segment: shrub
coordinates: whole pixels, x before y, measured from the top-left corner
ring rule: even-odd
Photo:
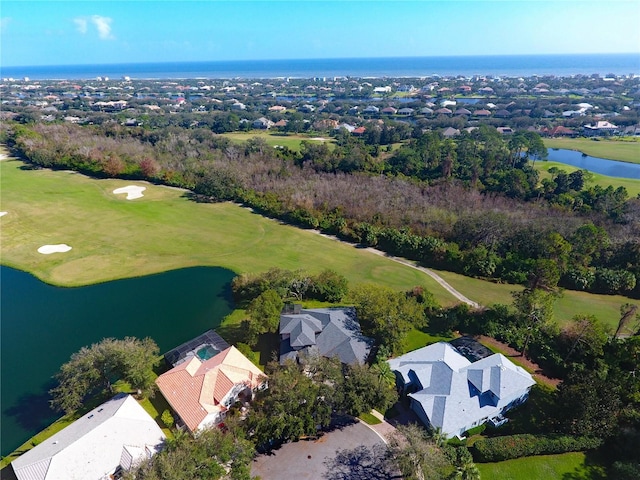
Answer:
[[[165,427],[171,428],[174,424],[174,419],[172,415],[168,409],[167,409],[162,412],[161,417],[161,421],[167,426]]]
[[[520,435],[502,436],[477,440],[471,448],[474,459],[479,462],[496,462],[533,455],[554,454],[594,449],[602,445],[602,440],[594,437],[550,436],[539,436],[528,434],[518,434]]]

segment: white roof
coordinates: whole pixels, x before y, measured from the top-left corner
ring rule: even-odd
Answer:
[[[408,395],[420,403],[431,424],[450,436],[457,435],[475,422],[496,416],[514,398],[526,393],[535,382],[529,373],[509,360],[501,354],[495,354],[472,363],[447,342],[440,342],[422,348],[388,361],[390,367],[401,375],[404,382],[418,385],[419,391]]]
[[[86,480],[101,479],[115,470],[120,465],[127,468],[144,458],[153,455],[162,446],[165,436],[160,428],[132,396],[121,394],[106,402],[13,461],[12,466],[18,480]]]

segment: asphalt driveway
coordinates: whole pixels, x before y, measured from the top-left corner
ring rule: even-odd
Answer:
[[[335,478],[335,472],[331,466],[340,452],[347,451],[366,450],[370,454],[385,444],[378,434],[362,422],[358,422],[330,432],[315,440],[304,440],[286,444],[269,455],[259,455],[252,464],[252,475],[258,476],[263,480],[303,480],[328,479]]]

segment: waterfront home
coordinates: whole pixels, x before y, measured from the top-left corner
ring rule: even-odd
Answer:
[[[223,420],[229,408],[238,401],[250,401],[255,390],[263,386],[266,378],[262,371],[232,345],[224,350],[208,359],[202,360],[199,355],[189,357],[184,361],[158,377],[156,383],[160,391],[178,417],[178,426],[184,425],[192,434],[203,428],[219,425]]]
[[[298,360],[300,355],[319,355],[327,357],[338,357],[342,363],[351,364],[357,363],[362,364],[367,360],[373,341],[369,338],[362,335],[354,308],[337,308],[303,309],[298,304],[286,307],[281,315],[279,331],[281,339],[280,350],[280,363],[284,363],[288,359]]]
[[[398,384],[411,400],[411,408],[425,426],[438,429],[449,437],[462,436],[467,430],[487,422],[498,425],[506,421],[501,415],[511,408],[527,400],[530,388],[536,383],[529,373],[514,364],[501,354],[494,354],[473,362],[469,360],[450,344],[445,342],[439,342],[411,352],[388,361],[390,367],[396,374]]]
[[[112,478],[120,472],[133,467],[142,460],[149,458],[162,448],[165,436],[152,417],[130,395],[120,394],[89,412],[62,430],[42,442],[13,461],[11,465],[18,480],[100,480]]]

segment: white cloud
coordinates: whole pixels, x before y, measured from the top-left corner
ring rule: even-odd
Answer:
[[[95,25],[98,31],[98,34],[101,39],[105,40],[115,38],[111,34],[111,25],[112,19],[108,17],[104,17],[97,15],[93,15],[91,18],[92,23]]]
[[[87,32],[87,20],[84,18],[74,18],[73,21],[76,25],[77,30],[82,34],[86,34]]]
[[[98,15],[93,15],[89,17],[77,17],[72,20],[76,26],[77,31],[82,34],[87,34],[91,25],[95,27],[99,38],[103,40],[110,40],[116,38],[111,34],[112,26],[111,28],[112,18]]]

